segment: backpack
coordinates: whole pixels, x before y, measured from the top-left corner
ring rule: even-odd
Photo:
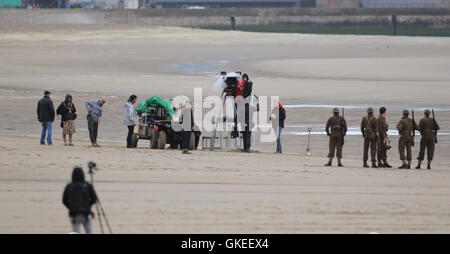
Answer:
[[[88,184],[86,183],[72,183],[70,189],[70,191],[68,199],[68,206],[71,213],[76,214],[85,214],[90,213],[90,207],[91,199],[89,193]]]

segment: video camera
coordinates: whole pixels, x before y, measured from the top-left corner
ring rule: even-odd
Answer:
[[[91,161],[89,163],[88,161],[88,166],[89,170],[88,173],[90,174],[94,174],[93,170],[98,170],[95,162]]]

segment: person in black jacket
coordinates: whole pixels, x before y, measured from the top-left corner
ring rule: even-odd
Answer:
[[[50,98],[51,93],[49,91],[45,91],[44,93],[44,97],[40,100],[39,101],[37,105],[37,115],[39,122],[41,122],[42,127],[40,143],[42,145],[46,144],[45,143],[45,136],[47,132],[47,143],[48,145],[52,145],[52,123],[54,120],[55,116],[55,112],[52,100]]]
[[[273,127],[274,127],[277,138],[277,146],[276,153],[282,153],[281,134],[282,130],[284,127],[284,122],[286,118],[286,113],[284,108],[282,104],[277,101],[273,110],[272,109],[272,114],[270,118],[272,121]],[[278,119],[278,126],[276,126],[275,122],[274,122],[277,117]]]
[[[251,142],[251,138],[250,117],[250,107],[249,103],[245,102],[245,127],[243,133],[244,152],[250,153]],[[244,82],[244,87],[242,96],[244,100],[249,99],[252,93],[252,88],[253,84],[249,79],[248,75],[246,73],[242,75],[242,78]]]
[[[97,202],[97,196],[93,187],[91,184],[85,181],[84,173],[82,169],[78,167],[73,169],[72,178],[72,182],[68,184],[65,188],[63,195],[63,203],[69,210],[69,216],[72,226],[73,232],[80,233],[80,224],[82,224],[87,234],[92,234],[92,218],[93,214],[91,210],[91,206]]]
[[[68,146],[73,146],[72,139],[72,135],[76,132],[75,128],[74,121],[76,118],[76,110],[75,106],[72,101],[72,97],[69,93],[65,97],[65,101],[62,102],[57,109],[57,114],[62,116],[61,117],[61,128],[63,128],[63,136],[64,144],[65,146],[70,145]],[[69,144],[67,144],[66,137],[68,134],[69,136]]]

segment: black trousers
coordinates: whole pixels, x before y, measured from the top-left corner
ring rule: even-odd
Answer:
[[[194,131],[195,139],[195,149],[197,149],[199,142],[201,134],[201,131]]]
[[[250,150],[251,144],[251,131],[244,131],[243,134],[244,150]]]
[[[134,125],[127,126],[128,128],[127,143],[127,148],[132,147],[132,137],[134,130]]]
[[[91,142],[91,143],[95,143],[97,142],[98,128],[98,122],[93,119],[92,116],[88,115],[87,118],[89,134]]]
[[[182,144],[182,149],[185,150],[189,149],[190,138],[191,136],[191,131],[183,131]]]

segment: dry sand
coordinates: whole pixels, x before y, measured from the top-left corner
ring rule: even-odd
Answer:
[[[329,115],[330,107],[317,105],[348,105],[345,113],[350,126],[356,132],[366,106],[386,105],[390,109],[388,121],[393,131],[403,108],[416,108],[418,119],[424,107],[438,108],[437,114],[443,134],[450,133],[450,84],[450,38],[276,34],[212,31],[175,28],[102,28],[66,25],[66,29],[30,31],[10,28],[0,36],[0,201],[5,209],[0,212],[0,233],[67,233],[70,229],[66,210],[60,202],[63,189],[74,165],[85,166],[88,160],[95,160],[99,167],[97,189],[116,233],[366,233],[374,231],[384,233],[448,233],[450,229],[449,136],[440,135],[433,170],[407,171],[392,169],[365,169],[361,167],[361,135],[350,135],[346,138],[344,168],[325,168],[321,166],[326,160],[327,138],[319,133]],[[142,99],[155,95],[170,97],[177,95],[192,96],[194,87],[202,87],[204,96],[214,94],[210,89],[219,70],[238,70],[247,71],[255,84],[254,92],[259,95],[279,95],[287,108],[287,127],[283,136],[284,149],[288,154],[279,155],[271,154],[275,144],[257,143],[258,153],[249,153],[197,151],[188,156],[176,151],[149,150],[147,142],[140,142],[138,150],[123,149],[126,129],[122,124],[122,108],[127,97],[134,92]],[[63,147],[58,120],[54,125],[54,147],[40,146],[38,138],[41,129],[35,115],[36,103],[46,88],[52,91],[55,104],[59,104],[66,93],[71,93],[79,112],[74,147]],[[105,115],[100,128],[101,149],[88,148],[84,100],[106,97]],[[310,127],[319,134],[312,136],[312,156],[304,156],[306,137],[300,134]],[[388,152],[391,164],[398,167],[397,136],[392,136],[393,149]],[[416,145],[413,157],[419,152]]]

